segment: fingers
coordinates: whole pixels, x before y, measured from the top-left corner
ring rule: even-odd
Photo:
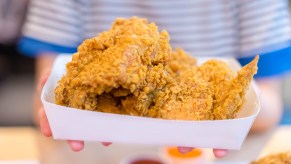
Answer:
[[[52,136],[52,134],[48,121],[47,117],[43,108],[43,107],[39,109],[39,113],[40,127],[41,131],[44,136],[48,137]],[[81,151],[84,147],[84,141],[79,141],[69,140],[68,142],[72,150],[76,152]],[[213,152],[216,158],[221,158],[225,157],[228,153],[228,151],[227,150],[219,149],[214,149]],[[192,151],[194,149],[190,147],[178,147],[178,149],[180,153],[185,154]],[[111,145],[113,143],[109,142],[102,142],[102,145],[107,146]]]
[[[221,158],[225,157],[228,153],[228,150],[220,149],[213,149],[213,152],[216,158]]]
[[[77,152],[81,151],[84,147],[84,141],[69,140],[67,141],[73,151]],[[109,142],[102,142],[102,145],[107,146],[111,145],[113,143]]]
[[[52,133],[49,125],[48,120],[43,107],[41,108],[39,108],[39,122],[41,131],[44,136],[48,137],[52,136]]]
[[[183,154],[185,154],[192,151],[194,149],[190,147],[178,147],[178,151]]]
[[[44,72],[46,73],[42,74],[40,78],[37,86],[37,90],[40,92],[42,89],[47,80],[50,73],[48,70],[47,72]]]
[[[52,133],[49,125],[48,120],[46,116],[45,112],[43,108],[40,108],[39,112],[40,122],[40,128],[43,135],[47,137],[51,137],[52,135]],[[77,152],[82,150],[84,147],[84,142],[82,141],[76,141],[70,140],[68,141],[67,141],[73,151]]]
[[[73,151],[77,152],[81,151],[84,147],[84,141],[69,140],[67,141]]]
[[[48,121],[47,117],[43,108],[43,107],[39,109],[39,113],[40,127],[42,134],[47,137],[51,137],[52,135],[52,134]],[[77,152],[81,151],[84,147],[84,141],[77,141],[73,140],[69,140],[67,141],[73,151]],[[104,146],[108,146],[112,144],[111,142],[103,142],[102,143]]]
[[[52,135],[52,133],[49,124],[48,120],[43,107],[40,107],[38,113],[39,113],[39,117],[40,127],[42,134],[47,137],[51,137]],[[84,147],[84,141],[81,141],[69,140],[67,141],[73,151],[77,152],[81,151]],[[40,92],[42,89],[44,85],[47,80],[49,75],[49,71],[48,71],[42,75],[40,79],[39,83],[37,87],[37,90]],[[110,143],[105,143],[106,146],[110,145]]]
[[[221,158],[225,157],[228,153],[228,150],[222,149],[213,149],[213,152],[216,158]],[[179,152],[183,154],[189,153],[190,152],[194,149],[190,147],[178,147]]]
[[[51,137],[52,135],[52,133],[49,125],[48,120],[47,118],[44,110],[43,107],[39,109],[39,113],[40,127],[42,134],[47,137]],[[84,142],[82,141],[76,141],[70,140],[68,141],[67,141],[73,151],[77,152],[82,150],[84,147]],[[107,143],[106,143],[107,145],[109,144]]]
[[[109,142],[102,142],[102,145],[107,147],[108,146],[109,146],[113,143]]]

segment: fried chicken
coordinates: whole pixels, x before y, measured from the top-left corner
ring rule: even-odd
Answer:
[[[64,105],[71,107],[90,110],[96,110],[98,105],[96,97],[104,93],[108,93],[114,89],[116,97],[121,92],[123,93],[119,96],[125,96],[129,94],[138,93],[147,83],[147,73],[156,65],[164,65],[166,62],[171,51],[171,48],[169,44],[169,37],[166,31],[159,32],[157,27],[154,23],[148,24],[146,20],[135,17],[127,20],[123,19],[117,19],[110,30],[102,33],[97,37],[85,40],[84,43],[79,46],[78,52],[74,54],[71,62],[67,66],[67,73],[59,82],[59,86],[55,89],[56,101],[57,104]],[[153,91],[158,84],[158,81],[148,86]]]
[[[254,75],[257,71],[258,56],[256,56],[255,59],[245,66],[240,70],[238,72],[236,77],[230,80],[226,80],[221,83],[220,84],[218,80],[216,84],[215,94],[214,113],[215,119],[231,119],[236,117],[236,113],[240,110],[242,106],[245,101],[245,95],[247,90]],[[225,79],[227,79],[228,75]]]
[[[272,154],[267,156],[263,158],[258,160],[258,161],[253,162],[250,164],[291,164],[291,151],[287,152],[275,154]]]
[[[72,61],[67,64],[67,72],[58,83],[55,92],[56,104],[82,109],[113,113],[168,119],[183,120],[202,120],[225,119],[234,118],[236,114],[240,109],[243,104],[246,91],[257,69],[257,58],[238,72],[237,76],[226,63],[218,60],[210,60],[198,67],[196,59],[192,57],[182,49],[178,49],[172,53],[169,41],[169,37],[166,31],[159,32],[157,26],[153,23],[149,23],[144,19],[134,17],[129,19],[117,19],[110,30],[102,33],[98,36],[84,41],[78,48],[78,52],[73,55]]]
[[[195,58],[191,57],[191,55],[187,53],[182,49],[181,48],[177,48],[170,56],[170,58],[165,68],[166,68],[166,71],[170,73],[172,76],[176,76],[180,74],[180,72],[182,72],[186,70],[190,69],[196,66],[197,66],[197,61]]]
[[[155,105],[150,110],[151,117],[158,117],[166,119],[198,120],[227,119],[235,118],[236,114],[241,108],[245,100],[245,94],[252,79],[257,70],[258,55],[253,61],[241,69],[235,78],[234,72],[224,62],[217,60],[211,60],[198,67],[193,66],[188,68],[179,70],[173,83],[166,85],[164,89],[157,93],[155,100]]]
[[[173,82],[166,85],[165,88],[157,93],[155,100],[154,99],[155,105],[150,110],[150,117],[157,117],[165,119],[191,120],[212,120],[213,118],[212,112],[213,104],[212,93],[210,88],[210,84],[201,77],[197,76],[196,71],[197,73],[197,68],[193,67],[193,68],[184,71],[179,74]]]

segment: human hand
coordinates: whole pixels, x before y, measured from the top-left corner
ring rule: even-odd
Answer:
[[[225,157],[228,153],[228,150],[222,149],[213,149],[213,153],[216,158],[221,158]],[[195,148],[187,147],[178,147],[179,152],[183,154],[185,154],[192,151],[192,149],[193,149]]]
[[[47,137],[51,137],[52,135],[52,133],[49,125],[48,120],[43,107],[42,107],[40,108],[39,109],[39,126],[42,134]],[[72,150],[77,152],[82,150],[84,147],[84,141],[71,140],[67,140],[67,142],[70,146]],[[103,142],[101,143],[105,146],[108,146],[112,143],[107,142]]]
[[[52,136],[52,132],[50,128],[49,123],[42,104],[40,98],[40,94],[43,87],[48,78],[50,72],[51,71],[47,70],[41,75],[39,82],[38,80],[38,86],[36,90],[35,101],[35,106],[37,114],[36,118],[35,118],[37,123],[38,123],[42,134],[47,137],[51,137]],[[77,152],[82,150],[84,147],[84,141],[68,140],[67,142],[70,146],[72,150]],[[101,143],[105,146],[108,146],[112,143],[107,142],[103,142]]]

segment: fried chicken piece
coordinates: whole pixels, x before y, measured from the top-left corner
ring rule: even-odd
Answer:
[[[197,66],[197,61],[195,58],[191,57],[191,55],[186,52],[182,49],[181,48],[177,48],[171,55],[168,63],[165,68],[172,76],[180,75],[178,74],[183,71],[188,70],[196,66]]]
[[[115,95],[121,91],[117,91],[120,87],[123,93],[132,93],[137,92],[143,88],[146,84],[147,72],[155,65],[160,64],[164,65],[168,59],[171,49],[168,35],[166,31],[159,32],[157,27],[154,23],[148,24],[146,20],[134,17],[127,20],[125,19],[117,19],[110,30],[102,33],[97,37],[85,41],[78,47],[78,52],[74,54],[71,62],[67,64],[67,74],[59,81],[59,85],[55,90],[56,103],[58,104],[81,109],[96,110],[98,105],[96,98],[103,93],[108,93],[115,88]]]
[[[157,117],[165,119],[186,120],[212,120],[213,118],[212,111],[213,101],[212,97],[212,93],[210,89],[209,83],[202,78],[196,75],[196,71],[197,73],[197,68],[193,67],[192,69],[186,71],[180,72],[176,80],[171,83],[166,85],[164,89],[157,93],[156,97],[154,100],[155,105],[150,109],[149,116],[153,117]]]
[[[211,92],[208,88],[208,83],[204,80],[196,75],[197,69],[197,60],[193,58],[187,53],[182,49],[178,48],[173,52],[169,61],[165,68],[174,79],[169,80],[168,78],[168,82],[162,90],[157,91],[156,95],[151,104],[148,117],[157,117],[167,119],[199,120],[207,120],[214,119],[211,112],[212,104]]]
[[[198,68],[198,72],[206,81],[211,82],[214,87],[216,87],[221,83],[223,83],[230,80],[235,77],[235,75],[233,71],[225,62],[218,60],[208,60],[200,66]]]
[[[238,72],[236,77],[223,83],[217,87],[215,96],[214,109],[214,113],[215,119],[230,119],[235,118],[237,113],[241,108],[243,104],[245,101],[245,96],[246,92],[249,87],[251,81],[252,81],[254,74],[256,74],[257,70],[257,65],[259,57],[257,56],[256,55],[255,59],[245,66],[240,70]]]
[[[258,56],[253,61],[241,69],[236,77],[234,77],[234,73],[225,62],[215,60],[211,60],[198,67],[193,66],[186,69],[181,69],[177,75],[176,80],[173,84],[168,84],[162,91],[158,92],[154,101],[155,105],[150,110],[150,117],[158,117],[166,119],[195,120],[229,119],[234,118],[244,102],[245,93],[257,69]]]
[[[206,110],[210,109],[212,105],[209,101],[212,101],[210,97],[211,93],[202,94],[207,87],[203,80],[200,84],[196,84],[199,79],[194,76],[195,71],[188,71],[192,68],[196,68],[196,60],[188,55],[183,49],[178,49],[172,53],[171,57],[168,63],[165,67],[161,64],[152,68],[152,69],[148,71],[146,80],[148,85],[140,91],[134,95],[129,96],[124,100],[122,100],[122,107],[126,114],[132,115],[153,117],[157,117],[169,119],[184,119],[193,120],[212,119],[212,113]],[[188,96],[183,98],[183,101],[179,102],[180,99],[174,99],[177,97],[182,97],[182,94],[188,94]],[[184,110],[170,110],[172,106],[178,107]],[[189,85],[197,85],[197,90],[193,90]],[[204,101],[204,96],[208,96],[208,103]],[[188,105],[191,101],[193,105]],[[193,92],[193,94],[186,93],[188,92]],[[184,74],[183,76],[179,76],[180,74]],[[179,88],[175,88],[178,84]],[[166,93],[171,90],[173,92]],[[166,90],[168,86],[170,89]],[[176,81],[179,80],[179,84]],[[167,75],[168,73],[172,76]],[[206,92],[209,91],[207,88]],[[187,77],[190,79],[185,79]],[[169,98],[166,100],[165,98]],[[198,110],[191,110],[196,109]]]
[[[257,161],[250,163],[253,164],[291,164],[291,151],[287,152],[275,154],[272,154],[262,158]]]
[[[153,105],[153,100],[155,99],[156,93],[162,89],[168,82],[172,80],[172,78],[165,70],[164,65],[160,64],[153,67],[147,72],[146,79],[146,85],[138,92],[133,93],[133,95],[131,96],[126,97],[126,99],[122,101],[122,107],[126,114],[132,115],[143,116],[148,116],[148,112],[151,105]]]

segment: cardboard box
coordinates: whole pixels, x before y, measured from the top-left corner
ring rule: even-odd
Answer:
[[[55,104],[54,90],[57,85],[58,80],[62,77],[65,72],[67,62],[71,61],[71,56],[65,55],[60,55],[56,60],[50,76],[43,89],[41,97],[49,122],[53,135],[53,139],[61,139],[93,141],[101,141],[116,142],[138,144],[145,144],[169,146],[186,146],[206,148],[235,149],[239,149],[248,133],[253,122],[259,112],[260,108],[257,91],[253,81],[246,95],[246,102],[241,111],[235,119],[224,120],[194,121],[185,121],[169,120],[123,115],[81,110],[58,105]],[[234,70],[238,70],[240,66],[233,58],[218,58],[227,62]],[[198,62],[202,63],[210,58],[198,58]]]

